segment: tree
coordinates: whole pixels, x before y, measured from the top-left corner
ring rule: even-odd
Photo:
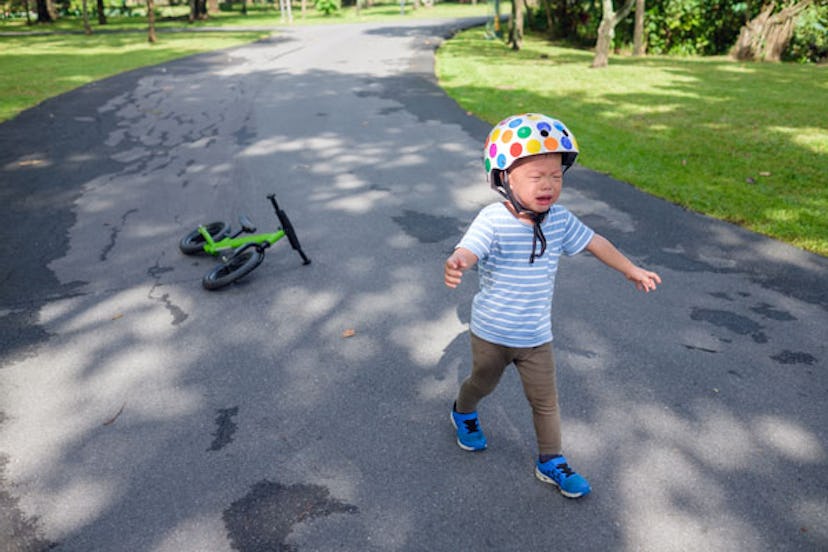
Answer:
[[[645,0],[636,0],[635,4],[634,27],[634,37],[633,56],[642,56],[644,53],[644,27],[645,5]]]
[[[189,0],[190,12],[188,18],[189,22],[193,22],[196,20],[206,20],[208,15],[207,10],[207,0]],[[246,9],[246,5],[243,5],[243,9],[247,10]]]
[[[49,0],[37,0],[37,19],[38,23],[49,23],[54,22],[55,18],[53,3]]]
[[[98,21],[99,25],[106,25],[107,21],[105,11],[104,0],[97,0],[97,13]]]
[[[596,53],[592,63],[591,67],[596,68],[606,67],[608,63],[610,46],[614,35],[614,30],[618,23],[626,17],[630,12],[634,4],[635,0],[626,0],[622,8],[618,12],[614,11],[613,0],[602,0],[602,18],[598,28],[598,36],[596,46]]]
[[[523,12],[524,4],[524,0],[512,0],[512,13],[509,37],[509,43],[514,51],[521,49],[524,32],[524,16]]]
[[[783,7],[778,13],[773,13],[777,7],[775,2],[764,5],[758,16],[748,22],[742,27],[738,40],[731,50],[730,56],[738,60],[752,60],[779,61],[793,34],[796,18],[813,0],[800,0]]]
[[[91,35],[92,31],[89,23],[88,8],[88,0],[82,0],[82,17],[84,32],[85,35]]]
[[[157,41],[155,25],[154,0],[146,0],[148,21],[148,42],[152,44],[156,43]]]
[[[553,20],[551,8],[550,4],[552,0],[541,0],[544,7],[546,18],[547,26],[547,30],[551,35],[553,27]]]

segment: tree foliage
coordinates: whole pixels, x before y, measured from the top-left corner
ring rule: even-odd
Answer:
[[[728,53],[737,41],[743,26],[761,13],[763,6],[773,0],[646,0],[644,19],[643,45],[647,53],[678,55],[723,55]],[[547,17],[546,6],[533,14],[533,28],[545,29],[551,38],[582,46],[593,46],[597,42],[599,24],[602,18],[602,0],[547,0],[550,17]],[[795,22],[790,42],[782,54],[782,60],[805,62],[821,62],[828,58],[828,0],[817,0],[799,14]],[[635,18],[627,16],[618,23],[611,41],[611,49],[633,49]],[[788,5],[793,4],[795,0],[776,0]],[[615,0],[615,6],[622,4],[622,0]]]

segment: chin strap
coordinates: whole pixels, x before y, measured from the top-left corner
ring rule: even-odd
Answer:
[[[547,245],[547,241],[543,232],[541,225],[549,210],[539,213],[529,210],[522,205],[512,193],[508,181],[508,173],[505,170],[495,177],[501,182],[494,188],[510,202],[517,213],[530,215],[533,221],[533,233],[532,252],[528,263],[533,264],[536,258],[543,256],[546,250]],[[538,240],[540,243],[540,251],[537,253],[537,246]]]
[[[541,257],[545,253],[547,245],[546,239],[541,227],[542,222],[548,212],[547,210],[546,212],[538,214],[539,213],[532,213],[533,223],[534,221],[533,232],[533,236],[532,251],[529,262],[533,264],[536,257]],[[540,241],[540,252],[536,254],[537,241]]]

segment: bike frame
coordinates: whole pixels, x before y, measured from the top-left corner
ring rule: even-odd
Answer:
[[[198,229],[199,232],[205,240],[204,251],[212,255],[217,255],[223,250],[232,249],[236,249],[253,244],[262,244],[267,243],[267,247],[286,236],[285,231],[281,229],[272,233],[264,233],[245,236],[233,237],[228,237],[215,242],[202,224]]]

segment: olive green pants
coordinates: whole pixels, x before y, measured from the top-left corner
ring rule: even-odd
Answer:
[[[470,333],[473,365],[471,375],[462,382],[456,402],[457,412],[468,413],[477,410],[478,403],[495,389],[506,367],[510,364],[514,364],[520,377],[525,395],[531,407],[539,454],[544,455],[561,454],[561,440],[560,417],[556,384],[556,373],[552,342],[534,348],[512,348],[493,344]]]

